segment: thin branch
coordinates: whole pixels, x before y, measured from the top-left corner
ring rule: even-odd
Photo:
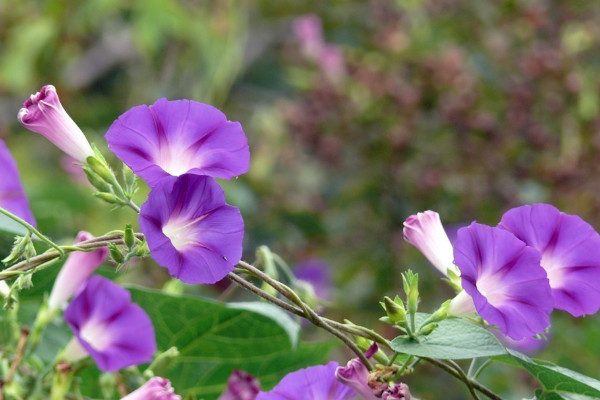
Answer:
[[[7,378],[4,382],[4,384],[9,383],[13,380],[15,374],[20,364],[22,359],[27,337],[28,337],[30,330],[26,327],[21,328],[21,335],[18,342],[16,352],[15,358],[10,368],[9,373]]]
[[[447,360],[446,363],[455,369],[457,373],[461,376],[461,378],[467,387],[470,393],[474,400],[480,400],[469,378],[464,372],[460,366],[455,361],[451,360]]]

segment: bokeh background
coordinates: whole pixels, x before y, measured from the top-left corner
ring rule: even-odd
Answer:
[[[98,235],[136,220],[127,209],[108,214],[110,207],[96,199],[68,160],[43,138],[20,127],[15,117],[23,101],[47,82],[55,85],[65,108],[98,147],[107,152],[103,136],[111,122],[132,105],[153,103],[157,98],[188,98],[222,107],[229,119],[241,121],[251,144],[252,162],[250,172],[234,182],[223,182],[230,203],[240,207],[246,221],[245,258],[251,262],[256,247],[265,243],[293,265],[314,257],[327,263],[334,284],[328,315],[386,329],[376,322],[381,313],[377,300],[401,290],[400,273],[409,267],[421,275],[422,309],[429,312],[451,294],[418,251],[402,240],[402,223],[410,214],[428,209],[437,210],[450,230],[473,220],[495,225],[505,210],[524,203],[549,202],[600,227],[600,73],[600,3],[541,0],[383,0],[308,2],[304,1],[96,0],[0,0],[0,136],[14,153],[41,231],[68,243],[81,228]],[[541,357],[598,378],[600,319],[595,316],[577,319],[555,312],[551,343]],[[424,367],[407,380],[416,396],[425,399],[463,399],[465,389],[439,372]],[[499,392],[532,397],[533,382],[523,373],[492,366],[482,380]],[[149,261],[130,267],[130,274],[147,285],[161,287],[169,276]],[[218,290],[187,287],[186,291],[215,295]],[[343,362],[346,354],[333,354]],[[145,187],[138,196],[143,202]]]

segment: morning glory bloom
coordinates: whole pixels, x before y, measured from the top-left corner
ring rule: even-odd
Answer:
[[[177,178],[171,177],[163,179],[151,191],[146,202],[142,205],[139,219],[140,229],[145,236],[152,256],[161,266],[166,267],[171,275],[187,283],[214,283],[225,277],[241,259],[244,230],[244,223],[238,208],[226,204],[224,192],[216,182],[210,177],[187,174]]]
[[[352,389],[338,381],[335,376],[335,372],[339,364],[335,362],[331,362],[325,365],[314,366],[296,371],[288,374],[269,392],[260,392],[255,400],[313,400],[317,399],[338,400],[344,400],[353,398],[357,395]]]
[[[36,221],[30,209],[28,201],[20,181],[17,165],[14,159],[3,141],[0,138],[0,206],[24,220],[30,224],[36,226]]]
[[[56,146],[71,157],[82,163],[84,163],[88,157],[93,155],[93,151],[88,141],[82,131],[66,112],[60,102],[55,87],[51,85],[46,85],[41,88],[39,92],[30,96],[24,103],[18,114],[18,118],[22,125],[29,130],[42,135],[52,142]]]
[[[424,256],[431,262],[433,266],[446,276],[448,275],[448,268],[456,272],[456,267],[453,262],[454,257],[452,245],[443,227],[438,213],[433,211],[428,210],[408,217],[404,223],[403,235],[405,240],[419,249]]]
[[[107,247],[102,247],[89,252],[74,252],[69,255],[58,275],[55,281],[52,291],[48,300],[48,306],[50,311],[60,308],[67,301],[98,267],[107,259],[108,251]],[[90,233],[82,231],[77,236],[76,243],[90,240],[94,238]]]
[[[121,399],[122,400],[181,400],[181,396],[174,393],[174,389],[172,388],[169,380],[161,377],[153,377],[142,386]]]
[[[542,254],[541,265],[547,272],[556,308],[564,310],[577,317],[596,313],[600,307],[600,236],[592,226],[577,216],[566,214],[547,204],[536,204],[513,208],[504,214],[499,226],[511,232],[528,245],[536,249]]]
[[[335,372],[336,378],[345,385],[352,388],[365,400],[377,400],[381,397],[376,396],[372,388],[368,386],[369,371],[359,358],[354,358],[349,361],[345,367],[338,367]]]
[[[170,176],[179,176],[186,173],[229,179],[248,172],[250,155],[247,138],[239,122],[228,121],[225,115],[217,109],[209,105],[189,100],[168,101],[164,98],[157,100],[152,106],[140,105],[132,108],[120,116],[111,126],[106,135],[109,147],[118,157],[152,187],[161,179]]]
[[[113,372],[125,367],[151,361],[153,353],[157,350],[154,331],[151,320],[141,307],[131,302],[131,297],[129,292],[105,278],[98,276],[92,276],[69,304],[64,313],[64,318],[74,333],[79,345],[95,360],[99,369],[104,371]]]
[[[459,314],[460,304],[470,300],[480,316],[488,322],[498,327],[505,334],[516,340],[541,333],[550,325],[549,315],[553,308],[553,302],[546,272],[540,265],[541,254],[536,250],[526,245],[511,233],[503,229],[491,227],[473,222],[470,226],[460,229],[454,247],[454,260],[460,270],[463,291],[452,301],[449,312],[454,315]]]
[[[254,376],[246,372],[239,370],[233,370],[230,376],[225,390],[217,400],[255,400],[260,390],[260,384]]]
[[[512,339],[499,331],[495,329],[490,329],[490,330],[506,348],[512,349],[529,356],[533,356],[539,353],[548,346],[550,340],[546,340],[543,338],[539,338],[534,336],[530,337],[526,337],[519,340]]]

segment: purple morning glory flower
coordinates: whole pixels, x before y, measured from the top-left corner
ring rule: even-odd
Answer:
[[[45,85],[35,94],[31,95],[29,99],[25,101],[18,114],[18,119],[24,127],[47,138],[56,146],[70,156],[80,162],[85,162],[88,157],[93,155],[93,151],[87,139],[81,130],[66,112],[62,106],[58,97],[55,87],[51,85]]]
[[[225,277],[234,267],[241,258],[244,224],[240,211],[235,207],[226,204],[224,192],[211,177],[186,174],[178,178],[172,177],[163,179],[151,191],[146,202],[142,205],[139,219],[140,229],[145,235],[152,257],[162,266],[166,267],[171,275],[187,283],[214,283]]]
[[[181,396],[174,393],[174,389],[172,388],[169,380],[161,377],[153,377],[143,385],[120,400],[181,400]]]
[[[319,259],[308,259],[297,264],[294,268],[294,274],[298,280],[309,283],[314,290],[315,295],[319,298],[325,300],[329,300],[331,296],[331,287],[332,285],[330,273],[330,267],[328,263]]]
[[[547,273],[556,308],[567,311],[574,316],[579,316],[596,313],[600,307],[600,236],[593,227],[576,215],[568,215],[547,204],[536,204],[513,208],[504,214],[499,226],[511,232],[528,245],[538,250],[542,255],[541,264]]]
[[[359,358],[354,358],[349,361],[345,367],[338,367],[335,372],[336,378],[345,385],[354,389],[364,400],[377,400],[381,397],[376,396],[372,388],[368,386],[369,371]]]
[[[28,201],[20,181],[17,165],[14,159],[3,141],[0,138],[0,207],[5,209],[21,218],[30,224],[36,226],[36,221],[30,209]]]
[[[325,365],[314,366],[296,371],[288,374],[270,392],[260,392],[255,400],[313,400],[317,399],[340,400],[344,400],[353,398],[357,395],[352,389],[338,381],[335,376],[335,372],[339,364],[335,362],[331,362]]]
[[[239,370],[233,370],[228,380],[227,387],[218,400],[255,400],[260,390],[260,384],[254,376],[246,372]]]
[[[549,341],[542,338],[533,337],[526,337],[519,340],[514,340],[495,329],[489,329],[498,339],[505,347],[515,350],[526,355],[531,356],[535,355],[541,352],[544,348],[548,346]]]
[[[139,306],[131,302],[131,298],[129,292],[105,278],[98,276],[92,276],[80,290],[65,310],[64,318],[74,333],[79,343],[95,361],[100,370],[113,372],[125,367],[151,361],[156,345],[154,330],[150,318]]]
[[[48,300],[48,306],[51,311],[62,306],[77,290],[88,278],[108,257],[108,248],[102,247],[89,252],[75,252],[70,254],[61,269],[56,279]],[[78,235],[76,239],[76,243],[90,240],[94,238],[90,233],[82,231]]]
[[[461,273],[462,288],[472,299],[475,308],[481,317],[490,323],[499,327],[501,331],[516,340],[540,333],[550,324],[549,315],[554,307],[549,284],[544,270],[540,265],[541,254],[533,248],[528,246],[508,231],[498,228],[494,228],[473,222],[470,226],[459,230],[457,240],[454,246],[454,260]]]
[[[239,122],[228,121],[225,115],[217,109],[209,105],[189,100],[168,101],[164,98],[157,100],[152,106],[142,105],[132,108],[120,116],[109,128],[106,137],[110,149],[138,175],[142,177],[151,187],[161,179],[168,176],[179,176],[186,173],[229,179],[248,172],[250,155],[247,139]]]

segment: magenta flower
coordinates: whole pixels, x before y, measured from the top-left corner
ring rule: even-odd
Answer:
[[[99,369],[106,371],[113,372],[125,367],[151,361],[156,345],[154,330],[150,318],[141,308],[132,302],[129,292],[105,278],[98,276],[92,276],[80,290],[65,310],[64,318],[74,333],[79,343],[96,362]]]
[[[540,333],[550,324],[549,315],[554,307],[546,273],[540,265],[540,252],[528,246],[508,231],[479,224],[474,222],[468,227],[459,229],[457,241],[454,246],[454,259],[461,272],[462,288],[471,297],[475,308],[481,317],[491,324],[499,327],[501,331],[516,340]],[[456,298],[465,297],[464,291]]]
[[[142,105],[132,108],[120,116],[111,126],[106,135],[110,149],[138,175],[145,179],[150,186],[154,186],[160,179],[169,176],[179,176],[186,173],[229,179],[248,172],[250,155],[247,138],[239,122],[228,121],[225,115],[217,109],[209,105],[189,100],[168,101],[164,98],[157,100],[152,106]]]
[[[143,385],[120,400],[181,400],[181,396],[174,393],[174,389],[172,388],[169,380],[161,377],[153,377]]]
[[[344,400],[353,398],[357,395],[350,387],[346,386],[337,380],[335,376],[335,372],[339,364],[335,362],[331,362],[325,365],[314,366],[287,374],[272,391],[259,393],[256,400],[312,400],[316,399],[339,400]]]
[[[443,227],[438,213],[429,210],[424,212],[408,217],[404,223],[403,235],[405,240],[419,249],[424,256],[430,261],[433,266],[446,276],[449,268],[456,271],[456,267],[453,262],[454,257],[452,245]]]
[[[20,181],[17,165],[14,159],[3,141],[0,138],[0,206],[24,220],[30,224],[36,226],[36,221],[30,209],[28,201]]]
[[[377,400],[381,397],[376,396],[372,388],[368,386],[369,371],[359,358],[354,358],[349,361],[345,367],[338,367],[335,372],[336,378],[345,385],[355,390],[360,396],[366,400]]]
[[[256,378],[249,373],[239,370],[233,370],[229,378],[226,389],[218,399],[219,400],[255,400],[260,390],[260,384]]]
[[[49,310],[57,309],[65,303],[100,265],[105,261],[108,255],[108,251],[106,247],[102,247],[90,252],[75,252],[70,254],[60,271],[56,279],[48,301]],[[90,240],[94,238],[90,233],[82,231],[78,235],[76,239],[76,243]]]
[[[541,264],[547,273],[556,308],[564,310],[577,317],[588,314],[595,314],[600,307],[600,236],[593,227],[575,215],[568,215],[547,204],[537,204],[513,208],[504,214],[499,226],[511,232],[528,245],[538,250],[542,255]]]
[[[18,119],[25,128],[42,135],[52,142],[57,147],[70,156],[80,162],[85,162],[88,157],[93,155],[93,151],[85,136],[81,130],[66,112],[60,102],[55,87],[51,85],[46,85],[41,88],[39,92],[31,96],[26,100],[18,114]]]
[[[533,337],[526,337],[519,340],[515,340],[507,336],[499,331],[495,329],[490,329],[490,330],[506,348],[512,349],[529,356],[533,356],[541,352],[544,348],[548,346],[549,341],[542,338]]]
[[[316,14],[308,14],[296,18],[293,22],[293,32],[300,45],[301,50],[305,57],[314,61],[317,61],[324,50],[325,44],[323,36],[321,19]]]
[[[156,185],[149,194],[148,199],[141,207],[139,222],[141,231],[145,234],[152,257],[162,266],[166,267],[171,275],[187,283],[214,283],[225,277],[241,259],[244,224],[239,209],[226,204],[224,192],[216,182],[210,177],[187,174],[177,178],[165,178]]]

